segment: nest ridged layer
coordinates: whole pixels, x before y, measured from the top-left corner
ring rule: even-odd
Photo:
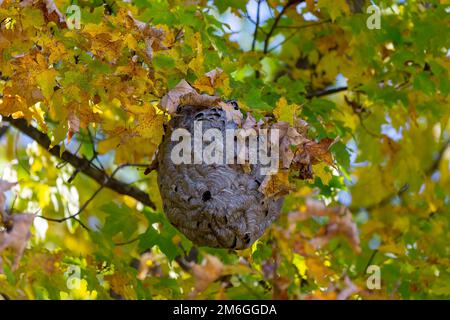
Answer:
[[[249,170],[244,170],[244,166],[237,164],[174,164],[171,157],[172,149],[180,141],[172,141],[171,134],[176,128],[184,128],[194,137],[194,121],[202,121],[203,132],[208,129],[213,128],[219,129],[225,138],[225,129],[237,129],[237,123],[227,120],[225,111],[219,108],[210,108],[187,106],[182,106],[170,121],[166,130],[165,136],[158,153],[158,183],[164,206],[164,211],[170,222],[188,238],[196,244],[202,246],[237,249],[243,249],[252,245],[265,231],[279,215],[283,199],[268,198],[258,190],[264,178],[258,165],[251,165]]]

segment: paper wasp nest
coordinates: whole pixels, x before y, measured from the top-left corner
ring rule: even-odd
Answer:
[[[164,211],[171,223],[197,245],[224,248],[243,249],[251,246],[254,241],[261,237],[266,229],[279,215],[283,199],[266,198],[258,189],[265,176],[261,175],[258,165],[252,165],[250,174],[245,172],[242,165],[234,164],[227,165],[187,164],[174,164],[171,158],[171,149],[180,142],[171,140],[171,133],[178,128],[184,128],[194,137],[194,120],[202,121],[203,132],[210,128],[216,128],[220,130],[225,138],[225,129],[237,129],[237,124],[232,121],[227,121],[225,111],[219,108],[210,108],[186,106],[181,106],[170,121],[163,141],[158,152],[158,183],[164,206]]]

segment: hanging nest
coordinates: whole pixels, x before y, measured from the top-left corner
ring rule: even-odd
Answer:
[[[168,124],[163,142],[160,146],[158,154],[158,183],[164,206],[165,213],[172,224],[182,232],[185,236],[198,245],[203,246],[238,249],[243,249],[252,245],[265,231],[278,216],[283,202],[283,198],[267,197],[258,190],[265,177],[260,174],[260,166],[251,164],[249,171],[239,164],[222,165],[192,164],[174,164],[171,158],[171,150],[179,141],[171,142],[171,135],[174,129],[184,128],[194,137],[194,121],[202,121],[203,132],[208,129],[213,128],[219,129],[225,138],[225,129],[238,129],[237,123],[232,120],[227,119],[226,113],[223,109],[214,107],[203,107],[186,105],[179,107]]]
[[[296,117],[290,123],[269,117],[257,121],[249,113],[244,121],[238,106],[234,101],[223,102],[219,97],[206,94],[199,94],[186,80],[182,80],[160,100],[160,108],[168,113],[171,117],[157,155],[158,171],[158,183],[164,206],[164,211],[171,223],[197,245],[223,248],[242,249],[249,247],[258,239],[279,215],[284,196],[292,190],[289,180],[289,173],[298,173],[294,177],[300,179],[311,179],[313,175],[313,165],[323,162],[333,167],[333,160],[329,147],[338,139],[324,138],[317,142],[308,138],[308,123]],[[173,131],[179,128],[185,129],[195,140],[194,124],[197,120],[202,123],[202,134],[209,129],[219,129],[225,143],[226,129],[254,129],[259,140],[261,129],[276,129],[279,133],[278,145],[270,141],[270,157],[279,155],[278,172],[271,175],[262,175],[261,164],[238,164],[235,157],[233,164],[175,164],[171,158],[172,150],[180,141],[171,141]],[[216,68],[206,74],[197,85],[204,89],[211,89],[220,82],[221,70]],[[271,154],[273,145],[280,151]],[[237,155],[237,146],[235,142],[233,154]],[[223,155],[228,154],[224,143]]]

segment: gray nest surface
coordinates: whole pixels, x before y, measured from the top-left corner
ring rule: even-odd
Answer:
[[[235,164],[226,165],[188,164],[174,164],[171,158],[171,150],[179,141],[171,141],[171,133],[178,128],[184,128],[194,136],[194,120],[202,121],[203,131],[213,127],[219,129],[225,138],[225,129],[237,129],[237,124],[232,121],[227,121],[225,111],[219,108],[207,108],[188,106],[183,106],[178,108],[177,112],[170,121],[166,130],[165,136],[158,153],[158,183],[164,206],[165,213],[172,224],[197,245],[204,246],[237,249],[244,249],[252,245],[265,231],[279,215],[283,199],[267,198],[257,190],[265,177],[260,174],[259,165],[251,165],[251,173],[246,173],[241,165]]]

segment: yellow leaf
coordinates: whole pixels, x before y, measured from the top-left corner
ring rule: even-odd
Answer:
[[[333,21],[338,17],[342,15],[342,13],[346,13],[346,14],[350,13],[350,9],[346,1],[347,0],[319,0],[317,4],[318,8],[326,8],[330,16]]]
[[[116,148],[119,145],[120,141],[120,136],[114,136],[114,137],[104,140],[100,141],[98,144],[97,150],[99,154],[104,154],[111,150]]]
[[[307,7],[308,11],[313,12],[315,8],[314,0],[306,0]]]
[[[206,92],[208,94],[213,95],[216,88],[222,88],[225,94],[228,95],[231,90],[229,87],[229,80],[228,76],[224,73],[222,69],[218,68],[215,68],[204,75],[198,79],[193,83],[193,87],[194,87],[200,91]]]
[[[268,197],[275,196],[280,196],[288,194],[292,189],[291,185],[289,181],[289,171],[283,170],[271,175],[266,175],[266,176],[258,190],[266,196]]]
[[[44,132],[47,132],[47,126],[44,118],[45,112],[41,109],[40,104],[41,106],[40,101],[29,108],[29,110],[32,116],[38,123],[41,128]]]
[[[326,163],[322,162],[321,163],[314,165],[313,168],[314,174],[321,179],[324,185],[327,185],[332,178],[333,176],[331,172],[326,170],[325,168],[328,168],[328,165]]]
[[[392,244],[388,244],[380,246],[378,249],[380,252],[387,253],[392,253],[400,255],[402,255],[405,253],[405,249],[402,245],[393,243]]]
[[[293,260],[292,262],[296,267],[300,274],[303,278],[306,278],[306,272],[307,268],[306,261],[304,257],[296,253],[294,253],[293,256]]]
[[[152,105],[146,107],[146,112],[138,115],[136,119],[136,125],[132,131],[138,133],[141,137],[145,138],[149,138],[153,143],[158,144],[161,142],[164,131],[163,124],[164,120],[164,116],[160,114],[156,114],[156,110]]]
[[[191,43],[191,47],[194,49],[196,53],[196,57],[195,57],[189,62],[188,67],[197,74],[201,74],[203,73],[204,65],[204,60],[203,47],[200,33],[196,32],[192,38]]]
[[[202,106],[209,107],[217,105],[220,101],[219,97],[214,96],[210,96],[205,94],[199,95],[187,82],[183,79],[161,99],[160,106],[162,110],[166,110],[170,114],[174,114],[176,110],[179,105],[187,105]]]
[[[273,112],[274,115],[278,121],[282,121],[287,122],[291,125],[294,125],[295,117],[298,110],[300,106],[293,104],[289,105],[284,97],[281,97],[278,101],[276,107]]]
[[[199,293],[203,292],[209,285],[219,278],[223,271],[224,267],[223,263],[216,257],[208,254],[203,261],[202,264],[192,264],[191,268],[195,282],[195,287],[193,292],[191,292],[190,297],[195,297]]]

